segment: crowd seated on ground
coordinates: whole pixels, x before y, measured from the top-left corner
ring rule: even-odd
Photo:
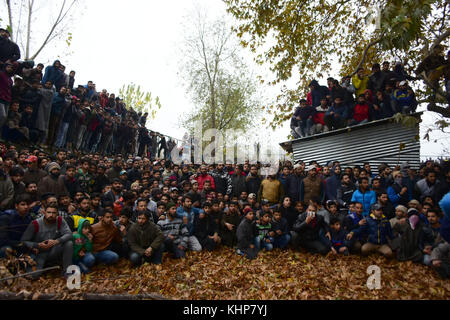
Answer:
[[[8,147],[1,145],[0,153],[0,258],[12,255],[28,254],[35,260],[37,271],[55,264],[62,265],[64,273],[70,265],[78,265],[83,273],[88,273],[99,264],[113,265],[120,259],[128,259],[134,268],[145,262],[159,264],[170,259],[183,259],[188,251],[217,250],[222,247],[228,247],[243,257],[253,259],[265,251],[278,250],[302,250],[313,254],[348,255],[380,254],[387,258],[413,262],[431,266],[444,278],[450,277],[450,192],[449,162],[426,161],[417,172],[405,162],[399,166],[381,165],[374,172],[368,162],[362,166],[342,167],[338,161],[320,164],[313,162],[308,164],[285,162],[276,175],[260,177],[261,165],[246,162],[242,165],[220,163],[216,165],[175,164],[165,159],[118,155],[112,159],[96,153],[82,157],[63,150],[50,154],[31,148],[16,149],[13,144]],[[38,272],[31,275],[31,279],[37,279],[42,275]]]
[[[120,153],[154,157],[163,153],[165,158],[169,158],[171,150],[176,146],[175,140],[146,128],[148,113],[135,112],[131,106],[126,106],[122,99],[104,89],[99,93],[94,82],[90,81],[83,85],[75,85],[75,71],[66,72],[66,67],[58,60],[46,67],[40,63],[34,68],[34,61],[18,62],[20,51],[8,49],[16,45],[9,40],[8,30],[0,29],[0,135],[4,140],[25,145],[37,145],[43,148],[73,150],[89,153],[114,154]]]
[[[309,85],[310,91],[305,99],[300,100],[300,106],[296,108],[290,123],[291,135],[296,139],[366,123],[391,117],[397,113],[408,114],[415,113],[418,105],[415,94],[408,81],[413,81],[417,79],[406,74],[401,63],[397,61],[392,71],[389,62],[384,62],[381,67],[377,62],[372,67],[372,73],[368,74],[363,68],[359,68],[353,77],[346,76],[340,82],[332,77],[327,79],[327,86],[321,85],[316,80],[312,80]]]
[[[430,266],[443,278],[450,278],[450,177],[448,161],[427,161],[417,172],[406,163],[399,165],[381,164],[374,173],[369,162],[362,166],[342,167],[338,161],[323,163],[284,162],[277,175],[261,176],[261,164],[247,161],[243,164],[221,163],[213,165],[175,164],[170,159],[170,149],[162,136],[158,147],[156,133],[150,138],[145,132],[146,114],[141,116],[105,90],[98,94],[93,83],[75,87],[75,71],[67,75],[59,60],[44,69],[43,64],[33,68],[29,62],[19,64],[20,52],[8,38],[8,31],[0,29],[0,119],[6,144],[0,144],[0,258],[28,254],[37,263],[30,279],[38,279],[47,265],[62,264],[62,275],[66,278],[69,265],[78,265],[82,273],[88,273],[99,264],[113,265],[120,259],[128,259],[135,268],[145,262],[159,264],[168,258],[183,259],[188,251],[216,250],[221,247],[228,247],[243,257],[253,259],[264,251],[279,250],[300,250],[315,254],[345,255],[378,253],[389,259],[419,263]],[[333,130],[347,124],[355,124],[400,112],[414,112],[416,105],[412,92],[400,78],[397,86],[383,80],[379,72],[387,73],[387,80],[394,74],[406,77],[398,65],[392,73],[385,64],[381,72],[375,65],[374,74],[368,79],[360,69],[351,86],[349,77],[340,86],[330,78],[329,88],[311,82],[312,91],[298,112],[301,124],[295,132],[306,136],[312,130]],[[316,111],[324,113],[321,129],[314,121],[321,117]],[[372,107],[368,108],[372,95],[366,88],[376,91]],[[35,148],[31,143],[50,148]],[[355,92],[358,103],[353,108]]]

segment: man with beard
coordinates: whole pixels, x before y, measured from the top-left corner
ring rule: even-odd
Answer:
[[[325,190],[323,181],[320,178],[317,173],[317,169],[314,165],[310,165],[307,169],[308,174],[306,178],[302,182],[301,192],[302,192],[300,200],[307,204],[308,204],[311,199],[315,197],[319,198],[321,203],[324,200]]]
[[[281,200],[284,195],[284,190],[282,185],[280,181],[273,175],[268,175],[268,177],[261,182],[261,185],[257,195],[258,195],[258,202],[262,202],[262,199],[266,199],[272,205],[278,204]]]
[[[37,192],[37,184],[32,182],[30,183],[26,183],[25,186],[25,194],[29,196],[30,200],[30,207],[31,211],[36,212],[38,212],[34,209],[38,209],[40,205],[39,196]]]
[[[377,195],[377,196],[381,194],[382,193],[386,193],[387,191],[385,187],[384,189],[381,185],[381,177],[379,176],[377,176],[372,179],[372,189]]]
[[[182,184],[183,181],[189,181],[192,174],[190,171],[188,166],[187,165],[183,165],[181,169],[181,177],[180,175],[179,180]]]
[[[95,181],[92,187],[93,192],[101,193],[103,188],[107,185],[111,184],[110,183],[109,179],[105,176],[106,168],[104,165],[99,165],[97,169],[97,173],[94,178],[94,182]]]
[[[301,192],[302,182],[304,178],[304,165],[303,163],[299,163],[294,166],[294,170],[293,174],[289,175],[286,180],[286,187],[287,185],[286,192],[287,194],[293,202],[300,201],[302,190]]]
[[[43,170],[39,168],[38,163],[39,162],[38,157],[34,156],[29,156],[26,160],[27,165],[28,169],[25,171],[24,176],[24,182],[25,184],[29,183],[33,183],[38,184],[39,181],[46,176],[47,176],[47,173]]]
[[[68,194],[64,181],[64,177],[60,175],[60,166],[55,162],[53,162],[48,165],[48,169],[49,175],[43,178],[38,184],[38,191],[40,195],[47,193],[52,193],[58,196]]]
[[[122,238],[119,229],[114,225],[113,220],[113,212],[104,210],[106,211],[101,213],[102,217],[100,221],[92,226],[93,244],[93,253],[98,263],[101,264],[111,265],[116,263],[119,258],[118,252],[122,251],[121,250]]]
[[[371,207],[376,201],[376,196],[375,192],[370,190],[368,180],[368,178],[361,178],[359,181],[359,187],[353,194],[351,201],[356,202],[362,203],[363,205],[363,216],[366,217],[370,214]]]
[[[122,197],[122,192],[123,188],[122,181],[118,178],[114,178],[116,179],[113,179],[112,187],[110,191],[104,194],[102,198],[102,203],[108,202],[108,201],[113,203],[117,201]]]
[[[191,197],[193,204],[194,207],[200,207],[201,200],[202,198],[201,194],[198,189],[199,185],[197,181],[196,180],[192,180],[191,182],[192,188],[186,195],[190,197]]]
[[[215,190],[215,181],[213,177],[207,173],[207,169],[206,165],[202,165],[200,168],[200,174],[192,176],[192,178],[196,179],[197,182],[198,180],[199,187],[199,191],[201,191],[203,190],[205,181],[210,181],[212,189],[213,190]]]
[[[107,170],[105,174],[110,181],[112,181],[116,178],[120,178],[120,174],[122,170],[123,166],[123,162],[122,159],[118,158],[116,158],[113,163],[113,167]]]
[[[390,186],[388,187],[387,191],[389,198],[389,199],[392,203],[395,208],[399,205],[407,206],[408,202],[412,199],[409,196],[410,193],[407,186],[403,184],[403,177],[400,171],[397,171],[393,172],[394,183]]]
[[[63,175],[66,173],[67,167],[66,161],[67,155],[65,151],[63,150],[59,150],[56,154],[56,161],[60,166],[60,174],[64,174]]]
[[[129,258],[134,268],[141,265],[143,261],[161,265],[162,259],[162,255],[164,251],[164,235],[162,232],[153,222],[149,221],[149,217],[148,213],[144,211],[145,212],[138,212],[137,222],[130,229],[128,233],[128,241],[130,249],[130,253]]]
[[[158,222],[159,218],[157,214],[157,212],[153,212],[148,208],[149,202],[149,198],[140,198],[136,200],[136,205],[131,218],[132,223],[137,221],[140,214],[145,213],[147,216],[147,220],[156,224]],[[157,203],[155,207],[158,207]]]
[[[383,215],[387,217],[389,219],[391,219],[395,217],[395,209],[398,205],[393,206],[386,192],[380,193],[382,194],[377,195],[377,204],[381,207],[383,211]]]
[[[45,211],[44,217],[38,219],[29,224],[21,239],[21,240],[33,253],[33,257],[37,264],[35,269],[42,270],[47,264],[63,259],[63,273],[66,277],[66,270],[72,263],[73,246],[72,239],[72,233],[69,227],[62,217],[58,217],[58,209],[56,205],[48,205]],[[42,273],[37,273],[32,276],[33,280],[40,277]]]
[[[140,159],[136,158],[133,160],[132,167],[127,173],[127,179],[132,183],[136,181],[136,180],[140,180],[142,177],[142,171],[138,168],[140,167],[139,162],[140,164]]]
[[[79,223],[80,220],[83,219],[87,220],[92,226],[98,220],[97,217],[90,207],[90,199],[87,197],[82,197],[82,198],[78,200],[78,210],[74,212],[72,216],[68,217],[68,224],[70,228],[72,231],[76,231],[78,229]]]
[[[246,188],[248,193],[251,194],[257,194],[259,190],[262,180],[260,176],[258,174],[258,168],[255,164],[250,167],[250,172],[246,179]]]
[[[325,180],[326,200],[333,200],[333,201],[337,200],[337,191],[340,185],[341,177],[341,167],[339,166],[335,166],[330,170],[331,175]]]
[[[232,180],[228,172],[224,170],[224,164],[222,163],[218,163],[216,168],[217,169],[210,173],[214,180],[214,184],[215,188],[213,187],[214,190],[218,193],[226,194],[230,195],[232,191]]]

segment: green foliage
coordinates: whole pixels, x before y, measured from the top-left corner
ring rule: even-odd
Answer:
[[[140,85],[132,83],[128,85],[124,85],[119,91],[120,96],[128,108],[133,108],[135,111],[145,113],[147,112],[152,119],[154,119],[158,110],[161,109],[161,104],[158,96],[154,100],[150,92],[146,92],[142,90]]]

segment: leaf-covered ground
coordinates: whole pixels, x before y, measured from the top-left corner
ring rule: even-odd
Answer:
[[[147,264],[132,270],[128,261],[121,259],[117,266],[108,267],[102,266],[94,267],[93,272],[87,276],[83,275],[81,289],[77,292],[69,292],[65,281],[57,271],[49,273],[37,281],[31,282],[22,278],[10,285],[0,284],[0,289],[18,293],[24,290],[36,294],[58,294],[57,299],[76,299],[81,297],[81,293],[132,294],[156,293],[171,299],[209,299],[234,300],[247,299],[252,300],[271,299],[329,299],[333,300],[356,299],[450,299],[450,281],[441,279],[431,268],[421,265],[408,262],[388,261],[384,258],[376,255],[364,258],[359,256],[330,256],[324,257],[290,250],[284,251],[261,252],[256,260],[249,261],[235,254],[233,250],[224,248],[215,252],[188,253],[186,259],[174,260],[165,254],[163,260],[163,264],[158,266]],[[366,285],[368,277],[367,268],[372,265],[381,267],[381,290],[369,290]]]

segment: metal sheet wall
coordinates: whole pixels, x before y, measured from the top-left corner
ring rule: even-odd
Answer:
[[[385,123],[377,126],[371,126],[359,128],[348,132],[341,132],[334,135],[323,136],[316,139],[297,140],[292,143],[295,161],[301,160],[307,163],[314,160],[323,165],[330,161],[339,161],[342,166],[348,166],[361,165],[365,162],[370,162],[373,172],[378,172],[375,170],[382,162],[388,163],[391,167],[406,161],[414,168],[418,169],[420,165],[420,142],[414,138],[419,134],[419,128],[407,128],[399,124],[393,123]],[[405,143],[406,147],[400,152],[400,144]]]

